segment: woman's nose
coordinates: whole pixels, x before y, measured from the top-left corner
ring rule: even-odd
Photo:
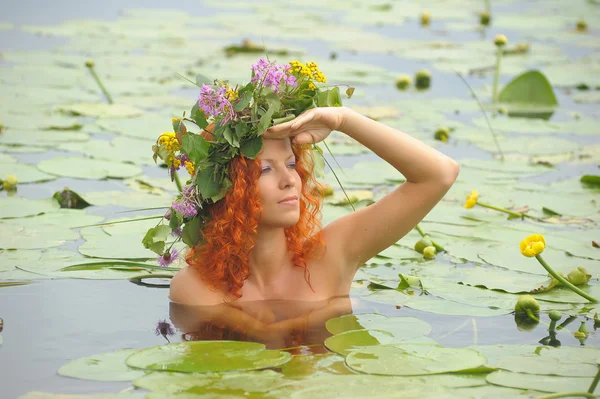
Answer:
[[[295,185],[295,180],[294,176],[295,170],[291,169],[290,169],[286,167],[282,173],[280,175],[280,185],[285,188],[286,187]]]

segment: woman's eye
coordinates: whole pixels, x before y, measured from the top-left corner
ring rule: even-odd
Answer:
[[[291,163],[293,164],[288,164],[288,167],[296,168],[296,163]]]
[[[270,170],[270,167],[264,167],[266,168],[262,168],[261,173],[264,173]]]

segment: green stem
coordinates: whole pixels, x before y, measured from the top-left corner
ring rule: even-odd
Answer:
[[[525,217],[524,216],[524,214],[511,211],[507,209],[495,206],[477,201],[476,204],[481,206],[487,208],[495,210],[509,214],[509,215],[521,218]]]
[[[491,14],[491,7],[490,0],[485,0],[485,9],[488,14]]]
[[[486,120],[489,129],[492,134],[496,147],[500,155],[501,160],[504,161],[504,156],[490,121],[486,112],[481,102],[476,94],[470,85],[462,75],[458,71],[454,71],[465,84],[469,89],[472,95],[475,99]]]
[[[556,331],[559,331],[563,329],[573,322],[573,321],[577,319],[577,317],[575,316],[570,316],[563,322],[558,326],[556,327]],[[569,330],[564,330],[567,331]]]
[[[560,392],[562,393],[557,393],[546,395],[536,397],[535,399],[551,399],[569,397],[577,397],[592,398],[596,398],[596,396],[592,394],[585,392]]]
[[[550,275],[556,279],[563,285],[567,287],[577,294],[583,297],[591,302],[597,303],[598,301],[597,299],[586,293],[571,283],[562,276],[555,271],[546,263],[542,257],[539,254],[535,256],[542,266],[547,270]]]
[[[540,322],[539,318],[536,317],[533,313],[531,309],[526,309],[526,313],[529,318],[537,322]]]
[[[419,225],[418,223],[415,227],[415,228],[422,237],[426,237],[430,239],[433,245],[436,249],[436,250],[440,252],[445,251],[444,247],[439,244],[432,239],[431,240],[431,236],[423,231]]]
[[[502,47],[498,46],[496,54],[496,62],[494,78],[493,83],[492,99],[492,103],[497,103],[497,91],[500,72],[500,67],[502,55]]]
[[[182,185],[179,177],[177,173],[177,171],[173,171],[174,179],[175,182],[178,189],[181,194],[182,191]]]
[[[89,63],[86,63],[86,67],[89,69],[92,76],[96,82],[106,98],[109,104],[113,104],[113,100],[112,98],[101,81],[99,77],[95,71],[93,64]]]
[[[599,381],[600,381],[600,366],[598,370],[598,371],[593,381],[588,390],[588,393],[593,394]]]

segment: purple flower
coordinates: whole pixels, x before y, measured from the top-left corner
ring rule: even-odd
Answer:
[[[172,203],[172,209],[180,213],[185,217],[192,217],[197,214],[196,203],[194,199],[194,185],[185,185],[182,191],[182,195],[180,199]]]
[[[165,267],[169,266],[173,261],[177,259],[179,255],[179,251],[176,249],[170,249],[172,250],[168,251],[161,256],[158,257],[158,262],[160,266]]]
[[[178,227],[174,230],[172,231],[171,235],[175,237],[180,237],[182,232],[182,230],[180,226]]]
[[[171,324],[165,320],[159,320],[155,329],[155,335],[157,336],[162,335],[169,342],[168,336],[171,336],[175,334],[175,331]]]
[[[234,119],[236,115],[231,104],[226,96],[226,89],[221,87],[216,90],[207,85],[203,85],[198,100],[198,105],[205,115],[216,117],[220,115],[224,115],[224,122]]]
[[[251,83],[262,82],[263,87],[272,87],[275,93],[279,92],[281,83],[290,86],[297,86],[296,78],[290,72],[291,68],[288,64],[277,65],[273,62],[270,62],[265,59],[260,59],[257,63],[252,65],[252,69],[253,75],[251,79]]]

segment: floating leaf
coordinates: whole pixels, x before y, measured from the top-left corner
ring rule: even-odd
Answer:
[[[346,357],[347,366],[356,371],[370,374],[407,376],[437,374],[470,370],[485,365],[486,361],[485,357],[475,350],[464,348],[445,348],[436,346],[420,345],[387,344],[355,350]]]
[[[44,172],[59,176],[87,179],[123,178],[130,177],[142,174],[142,169],[137,166],[115,162],[75,157],[57,157],[42,161],[38,164],[38,168]]]
[[[273,367],[283,364],[292,357],[289,353],[276,350],[265,350],[265,346],[259,343],[231,341],[196,341],[172,344],[146,349],[129,357],[126,362],[128,366],[150,370],[189,372],[213,372],[241,370],[252,370]]]
[[[143,111],[132,106],[121,104],[104,104],[100,103],[96,104],[88,104],[83,103],[79,104],[63,105],[58,107],[58,110],[68,115],[79,116],[87,116],[101,118],[113,118],[134,117],[143,115]]]
[[[131,355],[140,351],[136,349],[125,349],[81,358],[71,361],[59,368],[58,374],[63,376],[87,380],[106,381],[131,381],[144,375],[145,371],[136,370],[129,367],[125,364],[125,359]]]
[[[524,115],[540,117],[547,119],[552,113],[552,108],[558,105],[556,98],[551,85],[547,78],[540,71],[528,71],[512,79],[500,92],[498,96],[498,101],[501,106],[510,106],[509,115]],[[550,112],[544,112],[543,108],[550,109]]]
[[[582,377],[572,377],[550,376],[530,374],[516,373],[502,370],[498,370],[488,375],[486,378],[489,383],[509,387],[523,389],[528,389],[546,392],[581,392],[586,390],[592,382],[594,378]]]

